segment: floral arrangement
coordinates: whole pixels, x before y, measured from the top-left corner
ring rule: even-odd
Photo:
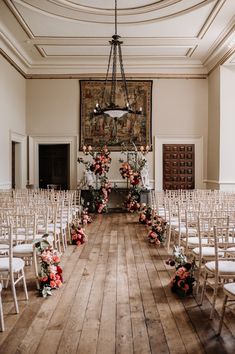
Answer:
[[[129,192],[125,201],[124,205],[126,209],[130,212],[137,212],[140,208],[141,207],[140,202],[140,192],[138,188],[138,187],[134,186],[133,187],[129,189]]]
[[[100,184],[100,188],[98,191],[94,191],[95,210],[100,213],[107,211],[107,206],[109,198],[111,191],[111,185],[108,179],[107,174],[109,171],[111,163],[111,159],[110,152],[106,145],[97,152],[94,152],[90,146],[87,150],[84,146],[83,152],[84,150],[85,155],[89,155],[93,157],[93,162],[88,162],[81,158],[77,159],[79,163],[83,163],[86,165],[86,169],[92,171],[99,179]]]
[[[83,229],[81,224],[81,220],[77,219],[74,219],[70,227],[71,241],[73,245],[77,245],[77,246],[81,245],[86,242],[88,238],[86,234],[85,233],[84,229]]]
[[[165,242],[166,230],[166,226],[167,224],[165,220],[161,217],[157,215],[154,209],[153,209],[149,206],[144,205],[141,210],[139,214],[139,222],[145,225],[150,228],[150,229],[147,236],[149,243],[157,245],[163,244]]]
[[[94,172],[95,175],[102,176],[107,174],[105,173],[108,173],[111,163],[111,159],[110,152],[107,147],[106,144],[103,148],[102,146],[99,151],[95,152],[91,149],[87,150],[89,151],[84,154],[92,156],[93,162],[87,161],[86,161],[82,158],[78,158],[78,162],[86,165],[86,168],[93,172]]]
[[[169,258],[166,262],[167,265],[174,266],[177,268],[180,266],[185,265],[183,264],[187,263],[187,258],[185,254],[184,255],[184,251],[183,247],[177,246],[173,246],[173,253],[172,257]]]
[[[93,172],[97,175],[101,176],[106,174],[107,173],[108,173],[111,163],[111,159],[109,150],[108,150],[107,146],[104,146],[101,150],[94,155],[93,156],[94,161],[93,164],[91,164],[90,168],[92,172]]]
[[[187,257],[184,255],[182,247],[174,246],[173,253],[173,257],[167,260],[166,264],[173,266],[175,266],[176,270],[175,273],[170,282],[170,285],[172,292],[177,293],[177,295],[181,297],[185,297],[188,295],[192,294],[194,285],[195,279],[193,275],[195,267],[195,263],[194,261],[190,262],[188,262]]]
[[[165,242],[166,228],[166,222],[162,217],[155,215],[152,217],[152,221],[147,224],[150,225],[151,225],[151,229],[148,234],[147,237],[150,243],[158,245],[162,244]]]
[[[152,208],[150,207],[145,206],[147,205],[143,205],[143,207],[140,212],[139,217],[139,222],[146,225],[151,226],[152,224]]]
[[[142,187],[144,186],[142,176],[143,169],[147,167],[147,161],[144,157],[143,151],[138,152],[136,145],[132,142],[134,151],[129,151],[123,143],[122,146],[122,153],[127,156],[128,161],[123,161],[123,159],[120,159],[121,166],[119,170],[121,175],[123,179],[127,179],[131,186],[129,190],[129,193],[126,200],[125,205],[128,211],[132,212],[139,211],[141,206],[140,205],[140,186],[142,181]]]
[[[96,209],[98,213],[106,212],[107,210],[107,206],[109,198],[109,196],[111,192],[111,185],[107,178],[108,177],[103,177],[101,181],[101,186],[98,192],[95,196],[95,201]]]
[[[139,171],[134,171],[130,164],[127,162],[123,162],[119,170],[120,170],[120,173],[123,179],[125,179],[125,178],[129,179],[130,183],[132,186],[136,186],[140,184],[141,176]]]
[[[40,268],[38,276],[39,284],[39,291],[42,297],[46,297],[52,295],[51,290],[57,289],[61,287],[63,282],[62,269],[59,265],[60,261],[60,255],[57,250],[53,249],[48,239],[48,234],[45,234],[40,240],[36,240],[35,245],[37,252],[39,260]]]
[[[92,222],[92,219],[90,215],[89,216],[88,208],[86,208],[82,211],[81,216],[81,222],[83,226],[84,224],[84,226]]]

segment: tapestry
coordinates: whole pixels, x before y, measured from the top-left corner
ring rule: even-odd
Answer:
[[[106,145],[112,151],[121,151],[123,144],[128,148],[133,148],[133,143],[137,146],[147,145],[151,148],[152,139],[151,135],[152,129],[151,105],[152,105],[152,80],[140,81],[132,80],[127,82],[129,101],[134,113],[142,107],[142,114],[130,113],[125,114],[122,118],[112,118],[107,115],[103,115],[97,116],[93,114],[96,103],[101,104],[105,81],[97,80],[80,80],[80,152],[85,144],[87,146],[91,145],[93,148]],[[117,81],[117,88],[116,103],[121,107],[125,107],[124,96],[122,90],[122,81]],[[108,80],[107,89],[111,88],[111,84]]]

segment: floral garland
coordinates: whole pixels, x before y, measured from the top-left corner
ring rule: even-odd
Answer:
[[[86,168],[93,172],[99,179],[100,183],[100,188],[98,191],[94,191],[94,198],[96,211],[99,213],[106,212],[110,193],[111,193],[111,185],[108,179],[107,174],[110,168],[112,159],[111,160],[110,152],[106,145],[101,148],[99,152],[93,152],[90,148],[86,154],[87,155],[91,155],[94,161],[91,163],[86,161],[82,158],[79,158],[78,161],[80,163],[84,163],[86,166]]]
[[[183,252],[183,249],[177,246],[174,246],[173,252],[173,256],[169,259],[165,263],[171,266],[175,266],[176,270],[174,276],[171,278],[170,285],[172,292],[176,293],[179,297],[185,297],[192,294],[193,292],[193,288],[195,280],[194,276],[195,262],[196,261],[189,262]]]
[[[108,150],[107,146],[103,146],[105,147],[101,148],[100,152],[95,153],[95,155],[93,152],[93,157],[94,161],[92,165],[91,163],[90,170],[93,172],[97,175],[102,176],[109,172],[110,167],[111,163],[111,159],[109,150]]]
[[[95,196],[95,203],[96,209],[98,213],[106,212],[107,210],[107,206],[109,198],[109,196],[111,192],[111,185],[107,178],[108,177],[103,177],[101,181],[101,186],[98,192]]]
[[[120,159],[121,166],[119,169],[121,175],[123,179],[128,179],[131,186],[126,200],[125,205],[128,211],[133,212],[139,211],[141,206],[140,205],[140,195],[141,187],[140,189],[141,179],[141,172],[146,165],[147,161],[142,154],[138,153],[137,148],[133,142],[134,151],[129,152],[123,143],[122,148],[122,153],[128,155],[128,161],[123,162],[123,159]]]
[[[35,248],[36,248],[39,260],[40,268],[38,276],[39,284],[39,291],[41,296],[46,297],[52,295],[51,290],[57,289],[61,287],[63,282],[62,269],[59,265],[60,261],[60,255],[57,250],[53,249],[49,241],[48,233],[46,234],[39,240],[35,240]]]
[[[139,210],[140,208],[140,193],[138,188],[136,187],[132,187],[129,191],[128,195],[125,202],[124,203],[125,208],[130,212],[135,212]]]

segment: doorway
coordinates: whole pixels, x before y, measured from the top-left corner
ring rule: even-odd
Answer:
[[[19,142],[13,141],[11,143],[11,187],[13,189],[22,187],[21,186],[21,150],[20,152],[21,145]]]
[[[70,144],[39,144],[39,188],[47,188],[51,185],[55,185],[53,187],[57,189],[69,189],[69,185],[70,175],[69,171],[70,151]]]

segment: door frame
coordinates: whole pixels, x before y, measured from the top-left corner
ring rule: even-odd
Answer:
[[[59,137],[51,136],[29,136],[29,183],[34,185],[37,189],[39,186],[39,146],[44,144],[48,145],[65,144],[69,145],[69,171],[70,169],[69,178],[69,183],[70,189],[77,189],[77,145],[78,147],[77,140],[77,136],[70,136],[66,137],[57,136]]]
[[[163,190],[163,144],[195,144],[195,189],[201,189],[205,188],[203,181],[203,165],[204,161],[203,152],[203,136],[176,136],[178,137],[168,135],[154,136],[155,144],[155,190]]]
[[[26,188],[27,180],[27,138],[25,135],[17,133],[13,131],[10,131],[10,160],[11,162],[9,168],[10,166],[10,171],[11,181],[12,179],[12,170],[11,172],[12,164],[12,142],[16,142],[20,146],[17,146],[17,150],[16,154],[17,160],[17,173],[18,179],[17,177],[15,188],[19,189],[24,188]]]

